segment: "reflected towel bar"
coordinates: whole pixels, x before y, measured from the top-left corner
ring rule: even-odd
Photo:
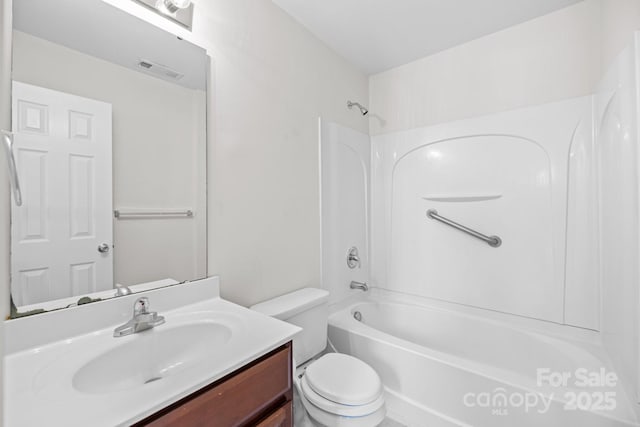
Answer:
[[[194,216],[193,210],[173,211],[168,210],[160,211],[162,210],[154,211],[130,211],[114,210],[114,217],[118,219],[135,218],[152,218],[175,217],[187,217],[189,218]]]
[[[22,206],[22,195],[19,182],[19,176],[17,171],[13,148],[14,148],[14,138],[12,133],[0,129],[0,132],[4,140],[4,145],[8,162],[9,178],[10,184],[13,194],[16,206]]]
[[[483,234],[464,226],[444,217],[440,216],[436,210],[432,209],[427,211],[427,216],[432,219],[436,220],[456,229],[457,229],[485,242],[492,247],[496,248],[501,246],[502,240],[497,236],[487,236]]]

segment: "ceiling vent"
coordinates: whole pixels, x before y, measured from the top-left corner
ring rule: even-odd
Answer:
[[[146,60],[140,60],[137,65],[145,72],[150,74],[155,75],[161,78],[171,80],[179,80],[183,78],[184,74],[169,68],[163,65]]]

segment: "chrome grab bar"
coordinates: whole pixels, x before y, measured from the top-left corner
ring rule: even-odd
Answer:
[[[22,197],[14,154],[13,151],[13,134],[7,131],[1,130],[0,133],[2,133],[8,164],[10,184],[11,186],[16,206],[22,206]]]
[[[194,211],[190,210],[160,210],[138,211],[132,211],[114,210],[114,217],[118,219],[137,218],[151,218],[174,217],[185,217],[190,218],[194,216]]]
[[[482,240],[491,246],[495,248],[500,247],[502,243],[500,237],[494,235],[492,236],[487,236],[483,234],[464,226],[444,217],[440,216],[436,210],[432,209],[427,211],[427,216],[432,219],[436,220],[468,234],[478,239]]]

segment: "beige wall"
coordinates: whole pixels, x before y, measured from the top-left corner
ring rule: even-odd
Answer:
[[[565,99],[591,94],[600,77],[601,0],[587,0],[572,6],[385,72],[370,77],[370,111],[386,122],[371,120],[371,134],[377,134],[419,127]]]
[[[615,58],[632,40],[633,31],[640,30],[640,0],[586,0],[572,6],[370,77],[370,109],[374,117],[371,121],[370,131],[373,135],[435,124],[591,94]]]
[[[18,31],[14,31],[13,52],[13,76],[15,80],[109,103],[113,106],[113,188],[114,209],[191,209],[196,213],[192,219],[124,220],[114,222],[114,270],[116,283],[127,285],[168,278],[183,281],[206,277],[206,177],[204,125],[199,117],[205,117],[206,101],[204,91],[193,90],[146,75]]]
[[[200,12],[209,16],[198,28],[208,27],[213,44],[211,53],[215,60],[215,141],[209,158],[214,188],[211,194],[210,272],[221,274],[223,296],[239,303],[247,305],[306,286],[320,286],[320,239],[318,115],[366,132],[367,121],[345,107],[348,99],[368,100],[367,78],[314,37],[270,1],[246,0],[199,2]]]
[[[320,241],[318,147],[318,116],[367,132],[367,120],[345,107],[347,99],[367,101],[368,97],[368,78],[332,51],[269,0],[197,0],[193,34],[182,30],[127,0],[107,1],[172,31],[206,48],[213,59],[213,89],[210,101],[211,140],[209,147],[209,274],[221,274],[223,297],[247,305],[305,286],[320,286]]]
[[[615,58],[631,41],[633,32],[640,29],[640,1],[636,0],[601,0],[602,8],[602,64],[604,73],[611,66]]]

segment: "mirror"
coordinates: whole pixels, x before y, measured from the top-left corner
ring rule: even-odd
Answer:
[[[14,157],[22,195],[22,206],[12,201],[11,248],[11,292],[18,316],[108,298],[131,291],[135,292],[206,277],[206,85],[209,60],[204,50],[99,0],[14,0],[12,128]]]

